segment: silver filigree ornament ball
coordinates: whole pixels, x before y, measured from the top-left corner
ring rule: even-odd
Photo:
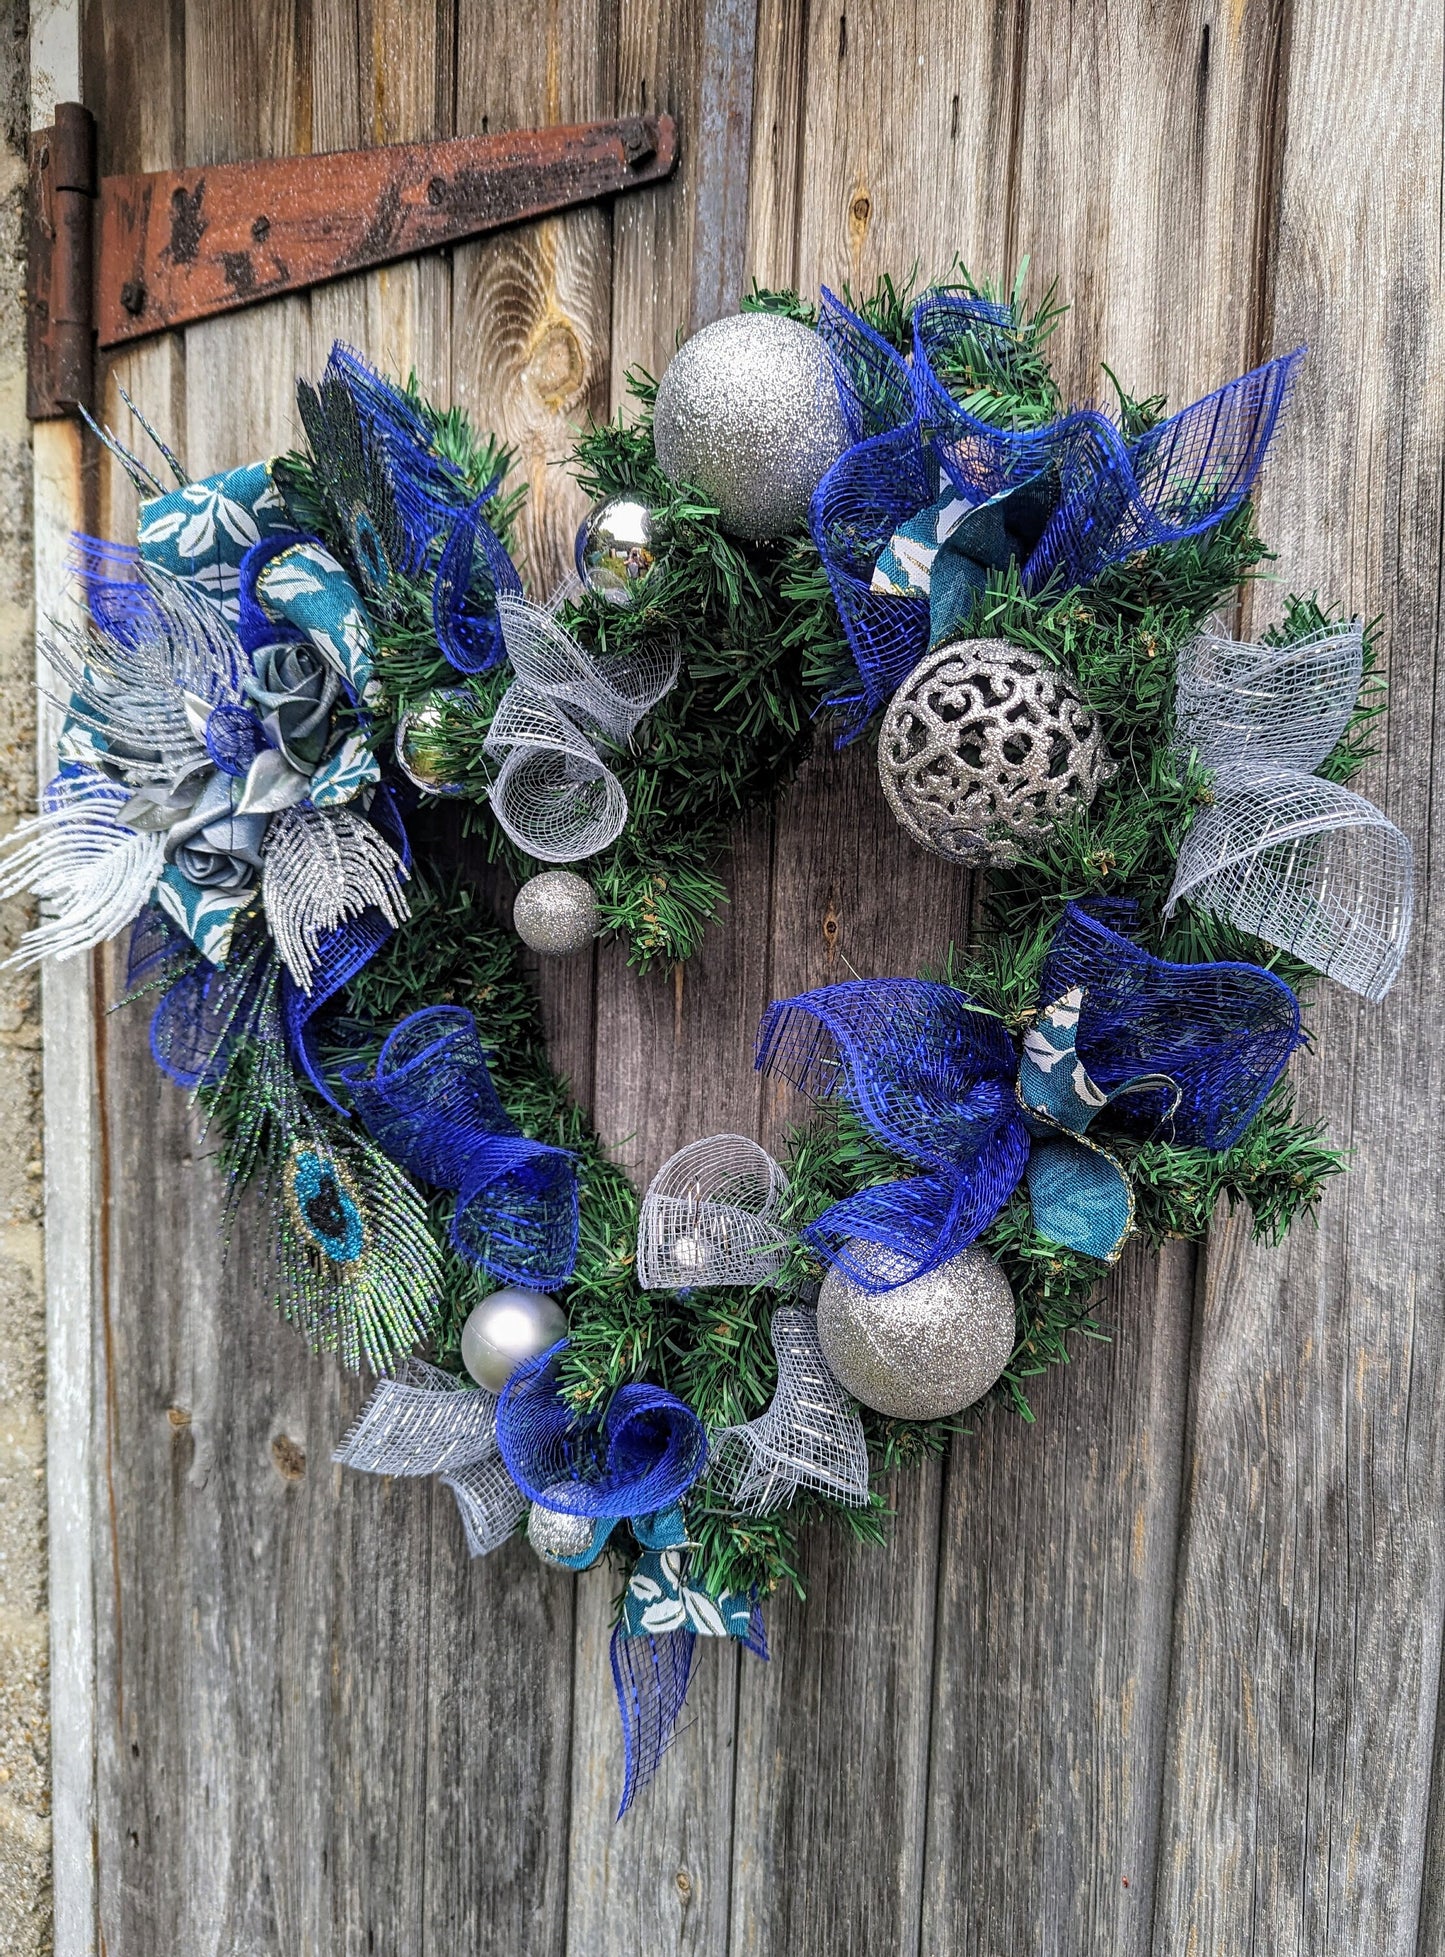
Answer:
[[[437,797],[457,797],[465,792],[462,785],[453,780],[447,741],[448,721],[455,712],[475,713],[475,705],[466,687],[433,689],[402,715],[396,730],[394,749],[398,767],[414,785]]]
[[[677,352],[662,378],[654,410],[654,436],[658,463],[671,482],[690,484],[718,508],[723,529],[754,541],[782,536],[802,524],[819,480],[848,444],[829,357],[815,332],[781,315],[749,312],[722,319],[702,329]]]
[[[1052,832],[1059,820],[1087,807],[1115,769],[1105,754],[1098,719],[1068,679],[1035,652],[999,639],[954,640],[933,649],[904,680],[886,710],[879,737],[878,762],[883,792],[897,820],[917,843],[954,861],[977,866],[1006,863]]]
[[[589,592],[618,605],[629,605],[637,598],[659,563],[659,524],[652,509],[636,497],[622,494],[604,499],[589,512],[576,534],[575,559],[578,577]]]
[[[568,956],[590,946],[599,928],[600,916],[594,891],[586,879],[571,870],[544,871],[526,881],[519,890],[514,903],[513,922],[518,935],[530,949],[551,956]]]
[[[590,1517],[565,1513],[545,1506],[541,1503],[533,1503],[529,1510],[527,1529],[528,1542],[541,1561],[554,1567],[567,1567],[563,1559],[583,1555],[591,1545],[594,1523]]]
[[[519,1287],[507,1287],[488,1296],[471,1311],[460,1335],[463,1367],[480,1386],[499,1394],[515,1370],[528,1360],[539,1356],[567,1335],[566,1315],[551,1297]]]
[[[865,1292],[834,1267],[823,1280],[817,1304],[817,1329],[824,1356],[835,1378],[864,1405],[893,1418],[919,1421],[951,1416],[976,1403],[999,1378],[1016,1343],[1014,1298],[1007,1278],[989,1253],[974,1244],[933,1271],[883,1292]],[[867,1260],[868,1245],[851,1246],[859,1261]]]

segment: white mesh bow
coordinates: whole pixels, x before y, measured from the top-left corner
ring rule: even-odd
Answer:
[[[626,744],[640,719],[676,682],[679,666],[676,646],[652,642],[627,657],[588,654],[547,609],[504,595],[497,602],[506,650],[517,679],[501,700],[487,740],[488,751],[502,762],[489,796],[498,822],[513,841],[540,861],[572,862],[597,853],[620,835],[628,814],[625,792],[598,749],[598,741],[615,748]]]
[[[742,1513],[760,1513],[788,1502],[800,1488],[813,1488],[846,1505],[864,1507],[869,1499],[869,1464],[864,1433],[857,1405],[829,1371],[820,1348],[814,1310],[782,1305],[774,1313],[770,1332],[778,1364],[778,1386],[767,1410],[751,1423],[717,1431],[710,1436],[710,1494],[717,1506]]]
[[[1373,1002],[1383,998],[1397,976],[1408,940],[1413,902],[1412,852],[1408,839],[1370,801],[1311,772],[1331,753],[1349,723],[1361,683],[1363,644],[1359,626],[1339,624],[1286,647],[1249,646],[1205,633],[1181,653],[1177,695],[1177,746],[1194,750],[1215,773],[1214,800],[1198,817],[1181,845],[1165,915],[1183,899],[1300,958]]]
[[[513,1534],[528,1505],[501,1462],[496,1435],[497,1396],[484,1390],[467,1388],[454,1375],[412,1358],[403,1363],[395,1378],[378,1381],[349,1435],[333,1455],[335,1463],[366,1473],[415,1477],[435,1474],[455,1495],[472,1557],[490,1552]]]
[[[778,1220],[787,1185],[783,1171],[766,1150],[747,1137],[722,1133],[691,1143],[666,1161],[651,1182],[640,1207],[637,1260],[638,1281],[644,1290],[673,1290],[706,1285],[751,1285],[766,1282],[783,1264],[790,1239]]]

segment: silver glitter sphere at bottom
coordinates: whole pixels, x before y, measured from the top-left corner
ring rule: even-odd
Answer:
[[[513,923],[518,935],[530,949],[556,957],[584,950],[598,933],[599,910],[593,889],[586,879],[571,870],[553,870],[540,873],[521,885],[514,902]]]
[[[867,1407],[896,1418],[921,1421],[953,1415],[976,1403],[1000,1377],[1015,1344],[1015,1310],[1011,1286],[998,1264],[976,1244],[932,1272],[884,1292],[863,1292],[835,1268],[824,1278],[817,1302],[817,1330],[827,1365],[844,1388]],[[855,1246],[861,1259],[867,1246]]]
[[[493,1393],[500,1393],[518,1366],[544,1352],[566,1335],[567,1323],[565,1315],[552,1297],[518,1287],[507,1287],[488,1296],[470,1312],[461,1335],[461,1359],[466,1370],[477,1383]]]
[[[653,430],[658,463],[671,482],[693,484],[719,511],[722,528],[748,539],[775,538],[803,524],[816,484],[848,444],[831,365],[818,335],[798,322],[776,314],[749,312],[722,319],[702,329],[677,352],[662,378],[655,404]]]
[[[566,1567],[562,1559],[583,1554],[591,1543],[594,1525],[592,1518],[564,1513],[534,1502],[529,1509],[527,1536],[530,1545],[541,1561],[553,1566]]]
[[[1101,783],[1116,772],[1104,753],[1098,719],[1067,678],[1036,652],[999,639],[949,641],[933,649],[904,680],[886,710],[879,735],[878,764],[883,792],[896,818],[917,843],[952,860],[974,865],[1008,863],[1027,847],[1051,834],[1058,820],[1090,805]]]
[[[599,503],[589,512],[576,534],[575,559],[578,576],[588,591],[621,606],[632,603],[658,564],[655,516],[649,506],[632,496],[615,495]]]

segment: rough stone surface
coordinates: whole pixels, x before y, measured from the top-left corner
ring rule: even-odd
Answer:
[[[36,1957],[52,1948],[47,1625],[45,1567],[44,1298],[41,1223],[41,1149],[38,986],[33,974],[0,973],[0,1213],[0,1948],[10,1957]],[[7,830],[35,806],[30,434],[24,411],[25,379],[23,339],[25,138],[28,127],[28,11],[23,0],[0,0],[0,830]],[[27,921],[24,905],[0,906],[0,957],[9,952]]]

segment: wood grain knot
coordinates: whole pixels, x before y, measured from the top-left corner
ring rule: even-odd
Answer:
[[[304,1476],[306,1468],[306,1454],[299,1444],[284,1434],[279,1434],[272,1439],[270,1450],[274,1467],[283,1480],[290,1482],[298,1481]]]
[[[841,929],[841,917],[835,899],[830,897],[822,922],[822,933],[827,949],[827,958],[830,965],[836,963]]]
[[[855,249],[861,244],[871,218],[871,197],[866,190],[860,190],[854,194],[849,207],[849,228],[851,241]]]
[[[677,1890],[684,1904],[691,1899],[693,1885],[689,1872],[681,1868],[677,1873],[675,1879]]]
[[[587,381],[587,362],[579,335],[570,322],[563,317],[553,317],[543,326],[533,342],[523,371],[527,384],[549,411],[558,412],[578,400],[585,390]]]
[[[173,1403],[167,1410],[167,1419],[172,1428],[178,1430],[184,1429],[191,1424],[192,1416],[189,1410]]]

